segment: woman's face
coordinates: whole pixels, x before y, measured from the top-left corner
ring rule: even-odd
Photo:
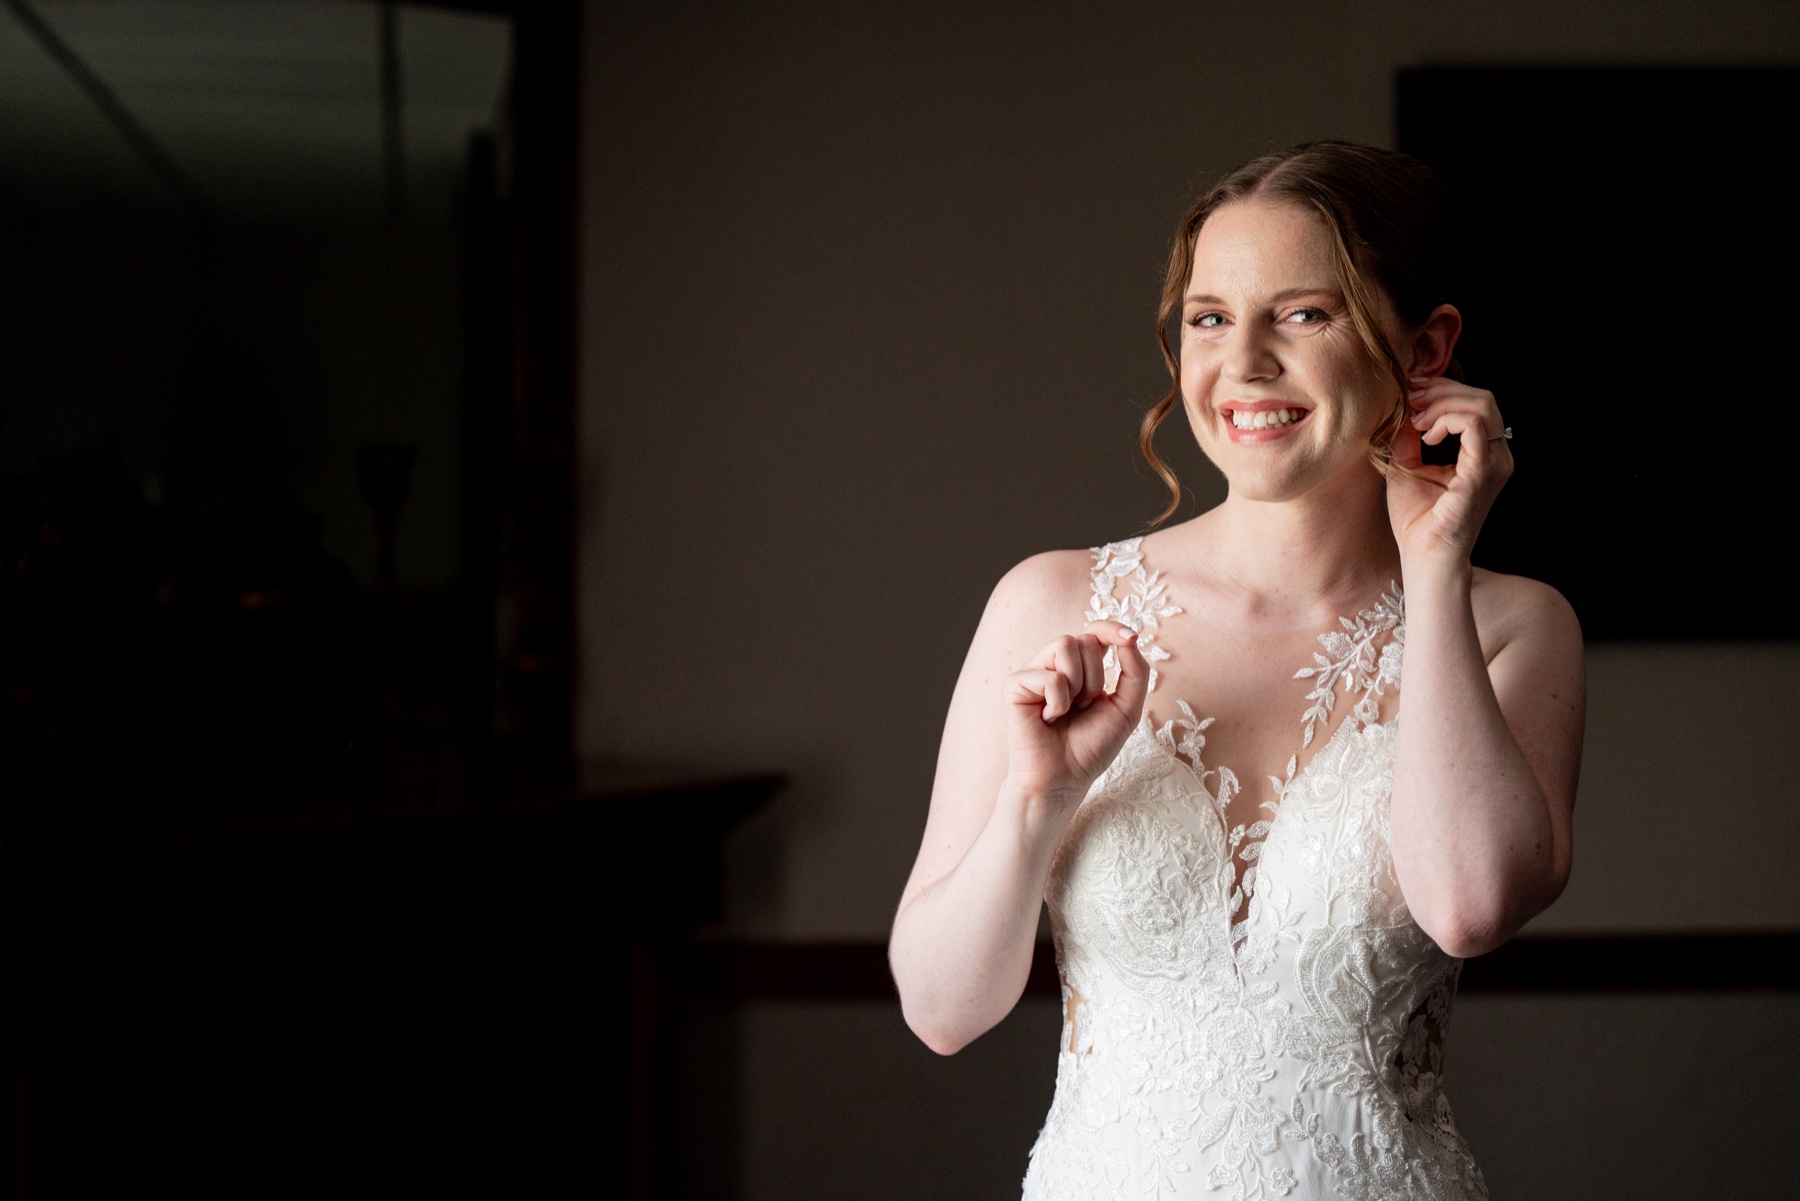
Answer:
[[[1393,378],[1373,363],[1354,327],[1334,269],[1328,230],[1316,214],[1288,202],[1247,200],[1218,209],[1200,229],[1182,313],[1180,384],[1190,422],[1203,450],[1226,476],[1234,497],[1279,502],[1349,478],[1353,471],[1374,475],[1367,456],[1371,438],[1395,403]]]

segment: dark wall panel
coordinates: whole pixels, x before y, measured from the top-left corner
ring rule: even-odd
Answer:
[[[1778,450],[1797,386],[1784,364],[1792,338],[1783,298],[1800,256],[1787,177],[1800,72],[1788,70],[1515,69],[1468,68],[1402,71],[1398,86],[1398,144],[1447,176],[1464,206],[1467,327],[1461,356],[1471,381],[1494,390],[1515,433],[1516,474],[1482,534],[1478,564],[1546,579],[1569,596],[1591,639],[1792,638],[1792,608],[1776,569],[1794,545],[1792,475]]]

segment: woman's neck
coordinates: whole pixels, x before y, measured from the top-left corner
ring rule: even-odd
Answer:
[[[1266,602],[1306,609],[1321,605],[1334,611],[1372,599],[1371,592],[1400,577],[1399,554],[1386,513],[1384,481],[1371,473],[1367,480],[1357,480],[1340,489],[1320,490],[1305,497],[1275,502],[1251,500],[1233,495],[1202,519],[1208,526],[1207,574],[1228,578],[1233,585]]]

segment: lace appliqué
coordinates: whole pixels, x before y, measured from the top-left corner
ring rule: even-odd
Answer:
[[[1301,718],[1304,727],[1303,748],[1310,747],[1320,724],[1328,721],[1336,702],[1336,688],[1340,682],[1346,694],[1362,691],[1351,713],[1357,727],[1367,727],[1378,722],[1380,701],[1387,689],[1400,684],[1405,639],[1404,596],[1399,584],[1391,582],[1376,604],[1358,613],[1355,618],[1339,617],[1341,628],[1318,636],[1325,653],[1314,652],[1314,665],[1299,669],[1293,678],[1314,680],[1307,699],[1311,703]],[[1263,806],[1276,815],[1294,781],[1298,760],[1297,754],[1286,763],[1285,777],[1268,776],[1276,800]],[[1244,891],[1246,898],[1254,892],[1251,869],[1246,869]],[[1271,822],[1258,822],[1253,828],[1266,835]],[[1260,847],[1245,848],[1247,865]]]
[[[1027,1201],[1390,1201],[1474,1201],[1487,1193],[1442,1092],[1442,1051],[1458,967],[1412,922],[1393,872],[1387,823],[1397,722],[1378,723],[1380,698],[1399,684],[1404,621],[1398,587],[1380,601],[1324,636],[1308,678],[1307,744],[1331,715],[1337,689],[1359,694],[1353,710],[1302,768],[1292,759],[1263,820],[1229,831],[1225,812],[1241,791],[1233,773],[1205,762],[1210,721],[1182,702],[1169,722],[1143,721],[1078,809],[1052,865],[1046,897],[1069,1006],[1053,1103],[1024,1182]],[[1171,657],[1148,636],[1178,610],[1132,540],[1096,550],[1091,617],[1118,620],[1134,629],[1153,664]],[[1236,862],[1246,864],[1241,886],[1232,887]]]
[[[1214,723],[1214,717],[1198,718],[1188,701],[1177,700],[1180,716],[1169,719],[1154,731],[1158,743],[1190,764],[1225,831],[1228,858],[1241,859],[1245,866],[1241,878],[1234,884],[1228,900],[1228,910],[1235,919],[1255,891],[1262,845],[1278,812],[1281,783],[1270,776],[1277,788],[1276,799],[1261,804],[1272,816],[1247,824],[1230,825],[1229,808],[1242,789],[1238,778],[1229,767],[1208,768],[1204,762],[1205,730]],[[1238,921],[1233,923],[1231,938],[1234,946],[1245,938],[1245,922]],[[1290,760],[1289,773],[1291,778],[1294,763]]]
[[[1346,693],[1362,692],[1351,713],[1356,725],[1366,727],[1378,721],[1380,700],[1389,688],[1400,684],[1405,629],[1403,591],[1393,582],[1374,605],[1359,612],[1355,618],[1339,617],[1341,628],[1318,636],[1324,653],[1314,652],[1314,665],[1297,670],[1294,678],[1314,680],[1303,718],[1303,747],[1311,747],[1319,724],[1330,719],[1340,682]],[[1257,890],[1261,852],[1298,768],[1298,755],[1289,757],[1284,776],[1267,776],[1274,796],[1259,807],[1270,815],[1248,824],[1229,825],[1229,806],[1242,790],[1237,776],[1227,767],[1209,768],[1204,764],[1205,730],[1214,723],[1213,717],[1199,718],[1186,700],[1177,701],[1180,716],[1166,721],[1154,732],[1159,743],[1189,761],[1213,805],[1226,832],[1230,857],[1243,861],[1243,874],[1231,891],[1228,904],[1233,920],[1231,939],[1235,947],[1247,937],[1249,921],[1246,911]],[[1144,592],[1165,606],[1159,615],[1165,617],[1182,611],[1168,603],[1159,572],[1146,573],[1136,546],[1140,540],[1113,545],[1130,550],[1129,567],[1143,583]],[[1167,649],[1156,647],[1158,661],[1170,659]],[[1102,578],[1097,568],[1094,583],[1098,599]],[[1095,552],[1098,561],[1111,547]]]
[[[1142,536],[1091,549],[1095,564],[1091,572],[1092,597],[1085,616],[1088,621],[1111,620],[1127,626],[1138,633],[1137,648],[1151,666],[1148,687],[1153,692],[1158,680],[1157,664],[1169,658],[1169,652],[1155,644],[1155,633],[1161,621],[1183,611],[1168,601],[1160,572],[1146,571],[1143,565]],[[1105,661],[1109,674],[1117,669],[1116,649],[1108,648]],[[1119,580],[1131,579],[1131,590],[1123,597],[1114,596]]]
[[[1390,592],[1383,594],[1377,604],[1360,612],[1355,619],[1339,617],[1343,629],[1319,635],[1325,653],[1314,652],[1314,665],[1297,670],[1295,679],[1311,678],[1315,684],[1307,699],[1312,703],[1302,718],[1305,729],[1303,746],[1311,746],[1318,724],[1327,721],[1335,705],[1337,684],[1341,681],[1346,692],[1363,691],[1352,715],[1364,727],[1377,721],[1380,699],[1389,685],[1398,685],[1404,644],[1404,606],[1400,586],[1390,582]],[[1376,644],[1391,631],[1393,636],[1377,653]]]

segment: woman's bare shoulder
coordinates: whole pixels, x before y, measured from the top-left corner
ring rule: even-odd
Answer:
[[[1024,667],[1028,659],[1057,636],[1079,633],[1084,623],[1090,589],[1091,551],[1061,550],[1032,555],[1006,572],[993,589],[966,656],[951,714],[953,727],[959,710],[1010,673]],[[988,712],[987,702],[982,702],[969,712]]]
[[[1082,618],[1091,590],[1092,552],[1083,550],[1055,550],[1038,553],[1016,564],[1000,580],[993,591],[983,623],[993,622],[1009,627],[1066,632],[1070,622]]]
[[[1473,575],[1471,602],[1482,644],[1490,661],[1500,650],[1522,639],[1580,647],[1581,633],[1578,618],[1567,600],[1552,586],[1534,579],[1476,568]]]

